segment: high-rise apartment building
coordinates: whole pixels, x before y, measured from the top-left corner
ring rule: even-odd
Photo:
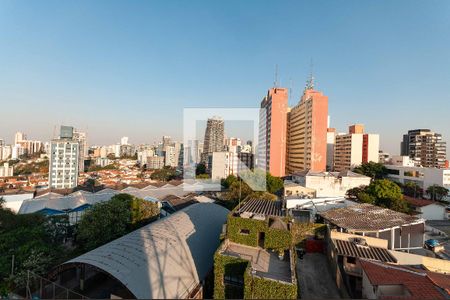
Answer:
[[[409,156],[417,166],[426,167],[444,168],[446,163],[446,143],[442,139],[442,135],[431,131],[430,129],[417,129],[413,130],[409,130],[408,133],[403,136],[403,140],[401,143],[401,156]]]
[[[209,155],[214,152],[220,152],[224,151],[224,120],[219,117],[208,118],[205,133],[203,148],[202,158],[202,162],[207,163]]]
[[[21,132],[16,132],[14,141],[14,145],[19,144],[21,142],[26,140],[27,139],[25,134]]]
[[[364,163],[371,162],[379,162],[379,134],[368,134],[364,132],[364,125],[360,124],[349,126],[349,134],[337,134],[335,139],[334,160],[334,171],[339,171],[350,170]]]
[[[120,143],[120,145],[128,145],[128,142],[129,138],[127,137],[122,137]]]
[[[287,172],[290,174],[307,169],[320,172],[326,170],[327,154],[327,138],[328,116],[328,97],[318,91],[314,90],[313,80],[311,77],[298,104],[289,111],[288,116],[288,132],[287,163]]]
[[[7,162],[6,162],[2,165],[4,166],[0,166],[0,177],[9,177],[13,176],[13,167],[8,165],[10,164]]]
[[[84,168],[85,164],[84,163],[88,156],[88,150],[86,133],[78,131],[79,130],[74,130],[73,133],[73,139],[77,141],[78,141],[79,145],[79,163],[78,161],[79,172],[84,172]]]
[[[259,137],[257,155],[257,167],[269,172],[274,176],[285,176],[286,166],[286,148],[288,97],[288,89],[275,87],[268,90],[266,98],[265,96],[261,103],[259,126]]]
[[[60,137],[51,141],[50,152],[49,175],[49,187],[57,189],[73,188],[77,186],[78,182],[78,173],[79,169],[78,165],[79,161],[79,142],[73,138],[73,127],[65,126],[61,126]]]

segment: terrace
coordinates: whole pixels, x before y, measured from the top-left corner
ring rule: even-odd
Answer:
[[[287,256],[281,261],[276,252],[271,252],[261,248],[248,246],[227,241],[222,247],[220,254],[239,258],[247,260],[251,263],[251,267],[254,275],[261,277],[284,282],[287,283],[292,283],[293,273],[290,262],[291,258]]]

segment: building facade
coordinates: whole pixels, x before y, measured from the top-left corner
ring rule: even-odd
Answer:
[[[257,163],[257,167],[269,172],[274,176],[280,177],[285,175],[286,163],[287,120],[288,100],[288,90],[285,88],[280,88],[274,87],[269,90],[266,97],[262,100],[261,104],[259,130],[259,139]]]
[[[51,146],[49,168],[49,187],[57,189],[73,188],[77,186],[78,182],[79,162],[79,142],[73,138],[73,127],[61,126],[60,138],[51,141]]]
[[[9,177],[13,176],[13,167],[8,165],[10,164],[6,162],[6,163],[3,164],[3,166],[0,166],[0,177]]]
[[[224,151],[224,120],[217,116],[207,119],[207,124],[205,132],[202,157],[202,162],[207,163],[208,159],[208,155],[214,152],[219,152]]]
[[[291,109],[288,115],[288,135],[287,158],[287,172],[290,174],[309,169],[315,171],[326,171],[327,153],[328,102],[328,97],[318,91],[314,90],[313,82],[310,80],[299,103]]]
[[[408,133],[403,136],[403,140],[401,143],[401,156],[409,156],[417,166],[428,167],[444,168],[446,161],[446,143],[442,139],[442,135],[431,131],[430,129],[417,129],[408,131]]]
[[[379,134],[368,134],[364,132],[364,126],[361,124],[357,124],[349,127],[349,134],[340,134],[336,135],[336,139],[334,153],[334,166],[333,170],[338,172],[346,170],[350,170],[364,163],[371,162],[379,162]]]

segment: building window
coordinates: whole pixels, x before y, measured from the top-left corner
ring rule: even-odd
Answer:
[[[249,235],[250,234],[250,230],[246,229],[241,229],[240,232],[241,235]]]

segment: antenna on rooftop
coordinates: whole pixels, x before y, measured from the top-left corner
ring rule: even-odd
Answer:
[[[274,85],[275,89],[278,85],[278,64],[276,64],[275,67],[275,72]]]
[[[309,77],[306,84],[306,89],[312,90],[313,88],[314,90],[314,84],[313,67],[314,67],[313,63],[313,59],[311,57],[310,64],[310,72]]]

